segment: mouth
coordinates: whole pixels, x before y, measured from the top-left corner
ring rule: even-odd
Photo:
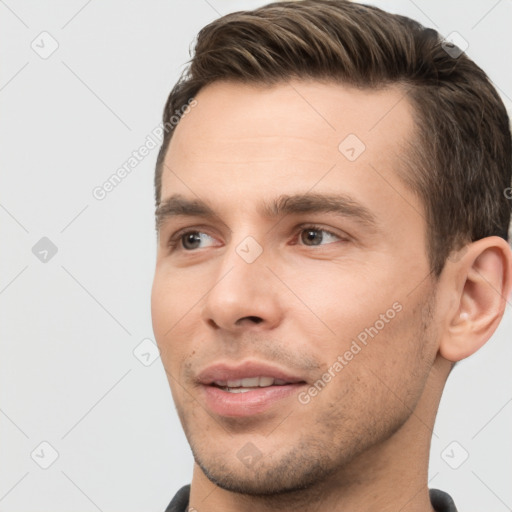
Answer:
[[[266,363],[246,362],[236,366],[232,366],[225,364],[219,364],[209,367],[198,375],[198,381],[201,385],[203,397],[206,407],[219,416],[234,417],[244,417],[258,415],[284,405],[284,401],[292,399],[306,382],[302,377],[293,375],[286,371]]]
[[[292,382],[287,382],[286,380],[263,376],[258,377],[253,377],[233,380],[221,381],[215,381],[210,384],[230,393],[244,393],[253,390],[258,390],[261,388],[267,388],[273,386],[284,386],[292,384]]]

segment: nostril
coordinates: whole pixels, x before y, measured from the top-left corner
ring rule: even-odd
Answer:
[[[215,329],[218,329],[219,327],[213,319],[208,319],[208,324]]]
[[[246,316],[248,317],[244,317],[238,320],[237,323],[238,324],[242,322],[247,319],[257,324],[261,323],[263,320],[262,318],[255,316]]]

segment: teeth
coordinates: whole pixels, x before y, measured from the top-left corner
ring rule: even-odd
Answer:
[[[274,385],[284,385],[288,383],[283,380],[279,379],[275,379],[271,377],[261,376],[263,377],[256,377],[233,380],[223,381],[215,381],[212,383],[218,386],[229,390],[235,392],[244,392],[250,388],[266,387]],[[242,388],[248,388],[245,390]],[[236,390],[233,388],[238,388]]]
[[[245,378],[241,380],[241,384],[239,384],[243,387],[255,387],[259,386],[260,377],[255,377],[253,378]],[[230,387],[229,382],[228,380],[228,387]]]
[[[260,387],[264,387],[273,385],[275,381],[275,379],[270,377],[259,377],[259,381],[258,386]]]

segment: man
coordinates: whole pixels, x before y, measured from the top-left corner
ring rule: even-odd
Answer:
[[[501,320],[511,287],[512,255],[507,241],[510,212],[511,135],[505,107],[483,71],[434,32],[406,18],[342,0],[275,3],[250,12],[230,13],[200,31],[191,65],[170,94],[163,117],[168,130],[159,155],[155,177],[158,254],[152,296],[153,327],[176,407],[195,460],[191,485],[180,489],[167,511],[456,511],[449,494],[427,488],[429,447],[436,413],[446,379],[455,363],[476,352],[491,336]]]

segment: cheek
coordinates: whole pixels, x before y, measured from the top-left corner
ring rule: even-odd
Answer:
[[[179,330],[189,314],[194,314],[194,309],[198,304],[205,291],[205,280],[201,280],[196,276],[192,276],[186,271],[178,269],[169,269],[160,264],[156,271],[153,283],[151,298],[151,310],[154,332],[156,337],[162,339]]]
[[[338,383],[332,386],[333,392],[339,387],[341,395],[359,395],[363,388],[347,389],[357,382],[363,383],[366,388],[363,395],[369,393],[380,400],[387,399],[392,392],[401,396],[406,387],[411,387],[411,396],[417,396],[422,380],[428,372],[429,362],[435,354],[435,341],[426,327],[424,316],[425,303],[422,289],[417,296],[411,296],[403,279],[391,271],[383,275],[368,272],[346,273],[325,264],[325,273],[317,270],[302,274],[301,280],[289,274],[288,283],[298,297],[304,297],[309,311],[293,296],[295,324],[299,334],[305,335],[309,342],[308,350],[322,363],[322,371],[336,373]]]
[[[369,337],[366,346],[361,353],[367,374],[369,385],[374,396],[380,396],[381,401],[386,404],[392,410],[405,413],[414,409],[423,389],[436,353],[435,346],[435,337],[424,320],[423,315],[424,303],[419,304],[402,299],[401,310],[381,329],[373,337]],[[377,328],[383,325],[375,323]]]
[[[402,302],[404,294],[400,292],[400,280],[393,276],[392,268],[386,273],[380,274],[373,269],[368,269],[364,263],[358,265],[355,271],[351,262],[349,271],[347,261],[340,264],[314,261],[306,268],[302,264],[302,270],[294,269],[281,275],[293,293],[282,297],[293,311],[303,328],[311,333],[313,329],[321,335],[320,343],[323,350],[342,350],[349,342],[360,334],[363,339],[371,336],[366,331],[375,332],[375,323],[379,332],[385,330],[403,314],[397,310],[402,308]]]
[[[344,363],[343,368],[333,380],[325,394],[320,400],[324,401],[325,421],[334,426],[342,424],[357,437],[359,429],[365,429],[377,439],[384,432],[396,429],[406,420],[415,409],[423,391],[431,363],[429,359],[429,349],[432,345],[430,334],[422,329],[421,316],[404,304],[404,309],[373,337],[369,336],[366,345],[359,342],[359,349],[349,350],[350,360],[342,353]],[[350,342],[344,342],[346,348]]]
[[[151,310],[153,330],[163,364],[172,389],[175,384],[171,377],[178,378],[180,368],[188,350],[187,344],[179,341],[192,335],[191,329],[195,323],[191,322],[189,317],[194,314],[194,308],[201,296],[199,292],[195,293],[193,288],[175,271],[171,273],[161,269],[156,270],[151,296]]]

